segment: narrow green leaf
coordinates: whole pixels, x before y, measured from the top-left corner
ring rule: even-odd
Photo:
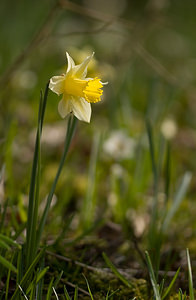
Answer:
[[[109,289],[106,297],[106,300],[110,298],[114,295],[120,290],[118,289],[117,289],[114,291],[109,295]]]
[[[129,281],[122,275],[120,273],[115,266],[114,266],[105,253],[102,254],[102,255],[105,261],[108,266],[113,272],[124,284],[130,288],[133,287]]]
[[[48,287],[48,292],[47,293],[46,300],[50,300],[51,298],[52,293],[52,289],[54,278],[52,278]]]
[[[150,277],[151,282],[153,289],[155,297],[156,300],[161,300],[160,293],[159,295],[159,290],[156,280],[152,265],[150,257],[147,250],[146,252],[145,250],[145,253],[148,269]]]
[[[35,226],[34,220],[35,210],[35,203],[36,199],[35,198],[35,194],[37,179],[37,172],[39,159],[40,153],[40,125],[38,125],[36,140],[33,163],[32,168],[31,178],[29,195],[28,212],[27,227],[27,231],[26,254],[26,267],[28,267],[33,257],[32,254],[32,250],[34,250],[34,244],[32,248],[32,239],[33,237],[35,231],[36,233],[36,228],[32,227]]]
[[[100,133],[99,133],[94,136],[94,138],[93,145],[90,158],[89,167],[88,182],[86,196],[83,202],[82,212],[82,216],[84,228],[88,228],[92,223],[94,219],[95,208],[96,206],[94,194],[95,190],[96,180],[96,176],[97,162],[99,153],[100,143]]]
[[[15,298],[18,294],[18,288],[19,286],[23,287],[23,286],[27,281],[29,277],[30,277],[33,272],[35,267],[39,261],[42,257],[45,251],[45,249],[42,249],[38,255],[36,257],[32,263],[29,267],[22,279],[20,283],[21,284],[17,286],[15,291],[11,299],[12,300],[16,299]]]
[[[37,285],[36,294],[36,300],[41,300],[43,299],[43,295],[44,281],[44,276],[42,276],[42,274],[42,272],[46,269],[44,268],[45,264],[45,259],[43,256],[42,260],[41,260],[39,265],[40,269],[40,274],[39,272],[38,277],[39,277],[39,273],[42,277],[41,277]],[[49,267],[45,267],[48,269],[49,269]]]
[[[38,247],[36,246],[39,244],[35,242],[36,226],[38,210],[38,198],[39,186],[37,186],[39,183],[39,171],[38,171],[40,167],[40,140],[41,136],[44,117],[47,100],[48,90],[49,86],[49,82],[46,86],[44,96],[44,100],[41,92],[40,97],[40,101],[38,117],[38,122],[36,139],[35,146],[33,162],[31,176],[29,196],[28,212],[27,227],[26,250],[26,269],[27,269],[33,260],[36,253]]]
[[[63,238],[66,234],[69,229],[70,229],[70,225],[73,219],[74,215],[73,213],[70,217],[69,215],[67,219],[66,217],[65,224],[64,222],[62,229],[60,230],[62,230],[58,237],[56,239],[53,245],[54,246],[58,244]]]
[[[167,297],[171,290],[177,278],[180,271],[180,267],[179,267],[172,280],[169,286],[166,290],[163,296],[162,295],[162,300],[163,300]]]
[[[64,292],[66,299],[67,300],[72,300],[69,295],[67,290],[65,286],[64,287]]]
[[[110,288],[110,286],[107,292],[107,294],[105,300],[108,300],[109,296]]]
[[[74,296],[74,300],[78,300],[78,286],[76,286],[75,289]]]
[[[163,292],[165,281],[165,279],[163,278],[160,284],[159,291],[161,297]],[[162,296],[161,299],[162,300]]]
[[[91,291],[88,281],[84,274],[82,275],[84,276],[88,289],[91,299],[92,300],[94,300],[94,298]]]
[[[181,288],[179,288],[178,299],[179,300],[187,300],[186,292],[185,291],[184,296],[182,291]]]
[[[183,300],[183,294],[181,289],[179,289],[178,296],[178,300]]]
[[[186,291],[185,291],[183,300],[187,300]]]
[[[17,269],[18,271],[16,280],[16,284],[19,284],[20,283],[23,276],[23,268],[24,270],[23,262],[23,258],[24,256],[22,255],[23,247],[22,250],[18,252],[17,263]]]
[[[163,136],[164,135],[160,135],[159,137],[158,150],[157,168],[157,177],[159,177],[162,169],[164,156],[165,150],[165,140]]]
[[[2,256],[0,254],[0,264],[9,269],[15,273],[17,273],[18,272],[16,268],[12,263],[7,260]]]
[[[36,284],[44,277],[46,273],[49,269],[49,266],[46,267],[38,273],[37,277]]]
[[[42,131],[43,124],[45,113],[46,106],[48,97],[49,87],[49,82],[48,82],[45,89],[43,100],[43,105],[41,107],[42,111],[41,109],[40,121],[41,125],[41,129]]]
[[[27,296],[30,292],[34,287],[34,286],[38,284],[41,279],[43,278],[47,271],[48,271],[49,267],[46,267],[42,270],[37,272],[37,273],[34,277],[34,281],[32,282],[31,283],[28,288],[26,292]]]
[[[152,169],[154,177],[154,184],[156,185],[158,177],[158,173],[156,163],[155,154],[154,145],[154,141],[152,129],[150,122],[147,118],[146,121],[146,125],[148,137],[150,150],[150,154],[152,166]]]
[[[5,250],[10,250],[11,249],[5,242],[0,240],[0,248],[7,249]]]
[[[171,165],[171,156],[170,145],[168,142],[167,147],[166,155],[165,170],[165,193],[166,197],[165,202],[167,202],[169,198],[170,186],[170,181]]]
[[[16,242],[12,239],[2,234],[0,234],[0,240],[1,240],[10,245],[19,248],[17,249],[21,249],[21,245]]]
[[[36,243],[36,232],[38,217],[39,198],[40,185],[41,161],[40,141],[40,132],[38,129],[38,155],[37,168],[36,183],[35,188],[34,207],[34,212],[32,222],[32,227],[33,229],[31,237],[31,256],[34,258],[36,254],[39,247],[39,244]]]
[[[179,207],[187,191],[187,189],[190,183],[192,176],[190,172],[186,172],[182,180],[182,182],[176,194],[175,194],[173,202],[171,208],[169,209],[162,226],[162,229],[164,232],[167,231],[169,225],[171,220]]]
[[[8,299],[9,285],[10,279],[11,269],[8,270],[8,271],[6,283],[6,286],[5,299],[6,300]],[[11,260],[11,264],[12,263],[14,255],[13,256]]]
[[[32,286],[29,300],[35,300],[36,298],[35,299],[36,293],[36,286],[35,282],[33,282],[33,286]]]
[[[63,273],[63,271],[61,271],[55,281],[53,286],[55,287],[53,288],[56,288],[58,284],[62,277]]]
[[[8,197],[5,201],[3,208],[3,212],[1,216],[0,225],[0,232],[1,232],[3,227],[4,227],[5,218],[7,210],[9,199]],[[2,174],[2,171],[1,172]]]
[[[189,287],[189,294],[190,300],[194,300],[195,299],[194,296],[193,282],[192,275],[192,271],[190,258],[189,251],[190,250],[186,249],[187,258],[188,268],[188,273],[189,277],[188,275]]]

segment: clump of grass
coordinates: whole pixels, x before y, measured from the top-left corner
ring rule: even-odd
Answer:
[[[145,253],[146,257],[147,265],[153,290],[154,298],[157,300],[163,300],[168,298],[169,294],[170,294],[179,274],[180,270],[180,268],[179,267],[171,282],[167,288],[164,288],[164,278],[160,284],[158,284],[155,275],[150,257],[147,251]],[[190,260],[189,250],[187,249],[186,251],[188,268],[188,272],[189,292],[189,299],[185,292],[184,295],[181,289],[179,289],[178,295],[178,299],[180,300],[185,299],[183,300],[188,299],[194,300],[194,293],[192,277],[191,263]]]

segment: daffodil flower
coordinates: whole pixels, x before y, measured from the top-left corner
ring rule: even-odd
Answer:
[[[90,122],[91,114],[91,103],[99,102],[101,100],[102,90],[103,84],[98,77],[92,78],[86,78],[88,65],[94,54],[94,53],[86,58],[80,65],[76,65],[73,59],[66,53],[67,57],[68,65],[66,74],[62,74],[61,76],[53,76],[50,80],[49,88],[58,95],[63,94],[63,97],[60,101],[58,107],[59,113],[63,119],[70,113],[73,113],[80,121]]]

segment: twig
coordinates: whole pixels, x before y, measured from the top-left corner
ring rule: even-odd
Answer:
[[[79,291],[88,296],[90,296],[90,294],[86,291],[83,289],[78,287],[78,291]],[[76,288],[76,285],[71,283],[72,282],[66,281],[66,284],[74,288]]]
[[[54,38],[64,37],[63,38],[68,36],[81,35],[90,35],[94,34],[103,33],[104,30],[104,34],[106,32],[117,34],[116,33],[122,34],[116,30],[105,31],[106,28],[110,26],[113,22],[114,21],[110,21],[106,23],[105,23],[101,26],[97,28],[91,30],[77,31],[73,31],[65,33],[60,34],[56,34],[55,33]]]
[[[93,267],[75,260],[73,260],[69,258],[52,252],[47,250],[46,253],[47,254],[52,256],[63,261],[69,262],[88,270],[94,272],[101,274],[109,275],[113,275],[113,272],[108,268],[101,268]],[[137,269],[133,269],[127,268],[129,269],[118,269],[119,272],[124,276],[128,278],[130,278],[130,276],[132,276],[136,274],[142,270]]]
[[[71,11],[78,14],[85,16],[87,16],[96,20],[105,22],[106,23],[109,21],[115,22],[114,21],[121,23],[124,27],[131,29],[132,29],[135,23],[129,20],[108,14],[101,12],[98,11],[90,8],[84,7],[75,3],[71,2],[67,0],[59,0],[59,5],[60,3],[61,7]]]
[[[54,253],[50,251],[46,251],[46,254],[56,257],[56,258],[67,262],[71,262],[75,264],[76,265],[81,266],[79,267],[85,268],[91,271],[95,272],[99,272],[101,270],[98,268],[96,268],[85,264],[78,261],[73,260],[67,257],[57,254]]]
[[[157,74],[158,74],[163,78],[169,83],[176,86],[181,86],[183,85],[179,83],[176,77],[167,70],[159,61],[144,48],[141,44],[137,43],[133,45],[133,49],[139,56],[143,58],[143,60],[155,70]]]

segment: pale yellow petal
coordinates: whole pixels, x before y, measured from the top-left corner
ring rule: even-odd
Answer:
[[[91,114],[91,107],[90,103],[89,103],[83,98],[76,97],[72,97],[71,102],[72,106],[72,110],[74,114],[79,120],[84,121],[89,123],[90,122]]]
[[[68,53],[67,51],[66,53],[68,65],[67,70],[67,74],[74,66],[75,68],[75,62],[74,61]]]
[[[82,79],[86,77],[87,73],[87,68],[90,61],[94,55],[94,51],[93,54],[89,56],[79,65],[75,66],[73,70],[74,74],[74,76],[79,77],[77,78],[82,78]]]
[[[64,118],[70,113],[72,112],[72,107],[70,99],[68,99],[64,97],[59,103],[58,106],[58,111],[61,117]]]
[[[61,76],[54,76],[50,79],[49,88],[54,92],[59,95],[63,93],[64,91],[64,86],[65,76],[63,75]]]

